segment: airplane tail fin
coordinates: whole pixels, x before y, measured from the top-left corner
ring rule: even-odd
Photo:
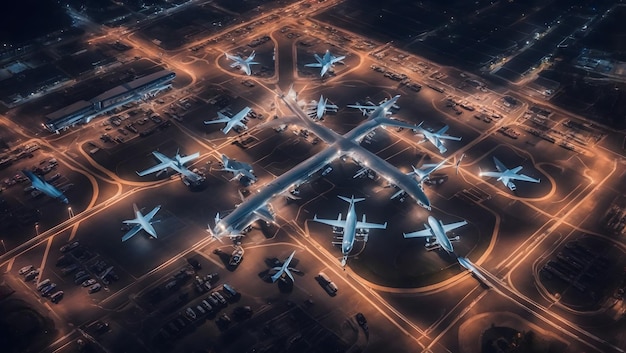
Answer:
[[[338,199],[339,198],[347,202],[352,204],[358,202],[363,201],[366,199],[364,198],[354,198],[354,196],[353,194],[351,198],[349,198],[342,196],[338,195]]]

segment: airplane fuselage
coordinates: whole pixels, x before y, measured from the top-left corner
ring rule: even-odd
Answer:
[[[136,211],[136,219],[138,220],[138,224],[149,234],[154,237],[156,236],[156,232],[151,223],[144,217],[140,211]]]
[[[448,253],[453,253],[453,246],[451,242],[446,234],[440,221],[439,221],[432,216],[428,216],[428,223],[430,227],[432,232],[436,239],[438,244]]]
[[[348,211],[346,218],[345,227],[343,231],[342,246],[342,255],[348,255],[353,247],[356,235],[356,229],[357,219],[355,210],[354,203],[352,203]]]

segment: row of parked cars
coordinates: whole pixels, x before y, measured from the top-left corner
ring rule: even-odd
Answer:
[[[57,284],[50,281],[50,279],[45,279],[36,283],[36,290],[41,293],[42,297],[50,297],[50,299],[53,303],[57,303],[63,298],[64,292],[61,290],[57,290]],[[24,280],[28,282],[39,278],[40,269],[35,269],[33,265],[29,265],[21,268],[18,272],[19,274],[24,276]]]
[[[61,268],[62,275],[67,276],[74,273],[74,283],[83,287],[89,287],[89,293],[95,293],[101,290],[102,285],[95,280],[87,270],[83,269],[79,264],[74,261],[74,255],[68,254],[79,247],[79,242],[76,241],[62,246],[59,250],[64,254],[57,260],[56,265]],[[87,252],[85,249],[83,253]]]
[[[240,295],[231,285],[224,283],[221,290],[216,290],[212,292],[206,297],[200,301],[197,305],[188,307],[177,317],[166,324],[159,332],[159,337],[166,340],[173,336],[178,336],[186,327],[208,315],[215,314],[222,309],[228,306],[228,302],[233,302],[239,299]],[[233,313],[236,319],[242,319],[249,318],[252,314],[252,309],[248,306],[236,307]],[[232,320],[225,312],[217,317],[215,321],[219,328],[223,330],[229,327]]]

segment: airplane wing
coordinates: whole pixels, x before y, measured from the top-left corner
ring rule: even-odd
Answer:
[[[502,174],[501,172],[485,171],[481,171],[480,174],[480,176],[485,176],[490,177],[499,178],[503,175]]]
[[[322,70],[321,71],[320,76],[324,76],[325,73],[329,70],[330,66],[330,64],[326,64],[322,66]]]
[[[384,224],[378,224],[374,223],[357,221],[356,224],[356,228],[359,229],[386,229],[387,223],[386,221]]]
[[[347,57],[345,56],[342,56],[338,57],[333,57],[331,61],[333,63],[335,63],[341,61]]]
[[[139,225],[137,224],[126,233],[122,238],[122,242],[124,242],[131,238],[135,235],[142,229],[141,225]]]
[[[200,156],[199,152],[196,152],[196,153],[182,157],[179,158],[181,164],[186,164],[186,163],[195,159],[199,157]]]
[[[341,220],[341,213],[340,213],[337,220],[321,219],[319,218],[315,215],[313,220],[321,223],[335,227],[341,228],[345,228],[346,222]]]
[[[144,216],[144,217],[146,220],[146,221],[150,222],[152,219],[160,209],[161,208],[160,204],[158,207],[157,205],[154,209]]]
[[[509,177],[509,179],[524,181],[538,183],[540,182],[540,179],[536,179],[531,177],[524,174],[517,174]]]
[[[379,107],[375,106],[369,105],[363,105],[355,104],[353,105],[347,105],[347,107],[352,108],[360,109],[364,109],[368,111],[374,110]]]
[[[445,126],[440,129],[440,130],[435,133],[438,135],[442,135],[446,133],[449,128],[449,127],[450,126],[446,125]]]
[[[320,63],[308,63],[310,64],[305,64],[306,67],[312,67],[321,68],[322,66],[322,64]]]
[[[426,237],[433,237],[434,235],[431,229],[427,226],[426,225],[426,229],[419,231],[408,233],[403,233],[404,238]]]
[[[436,135],[439,139],[443,139],[450,140],[460,141],[462,139],[461,137],[457,137],[448,135]]]
[[[463,226],[467,224],[467,221],[460,221],[462,222],[458,222],[445,225],[442,225],[443,230],[447,233],[448,232]]]
[[[162,162],[141,172],[136,172],[139,176],[143,176],[157,172],[165,169],[169,167],[171,162],[169,160],[166,162]]]
[[[218,113],[218,118],[213,120],[206,120],[205,119],[204,124],[209,125],[207,124],[222,123],[227,123],[232,119],[219,112]]]
[[[231,118],[234,119],[236,121],[240,121],[246,116],[247,116],[252,109],[250,107],[246,107],[243,109],[234,116]]]
[[[495,157],[493,157],[494,162],[498,171],[502,172],[507,170],[506,166],[499,160]]]

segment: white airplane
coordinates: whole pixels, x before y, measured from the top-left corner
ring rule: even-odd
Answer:
[[[333,244],[342,245],[342,250],[343,258],[341,263],[343,267],[345,265],[349,254],[353,247],[357,234],[357,230],[378,229],[386,229],[387,223],[382,224],[370,223],[366,222],[365,214],[363,214],[363,220],[358,222],[354,206],[356,202],[359,202],[365,200],[364,198],[349,198],[337,195],[339,198],[349,203],[349,208],[347,214],[346,219],[342,221],[342,216],[340,212],[337,220],[321,219],[315,215],[313,220],[324,224],[343,229],[342,236],[338,238],[342,241]]]
[[[254,51],[245,59],[243,59],[239,56],[232,55],[227,53],[224,53],[226,57],[230,60],[235,62],[230,64],[230,67],[233,68],[239,66],[241,70],[245,72],[247,75],[251,75],[251,67],[249,66],[256,64],[260,64],[259,62],[255,62],[253,61],[255,56],[255,51]]]
[[[425,180],[429,179],[430,174],[439,169],[447,162],[444,160],[438,164],[424,164],[421,168],[417,168],[411,164],[413,171],[406,173],[406,175],[410,176],[414,175],[417,176],[417,180],[421,189],[423,190],[423,184],[422,184]],[[392,195],[390,199],[394,199],[405,194],[404,190],[399,190]]]
[[[205,120],[204,123],[206,125],[218,123],[226,123],[225,127],[221,130],[226,135],[233,127],[237,126],[247,130],[247,127],[242,121],[248,114],[252,109],[250,107],[246,107],[232,117],[228,117],[221,112],[218,112],[218,118],[213,120]]]
[[[516,191],[516,186],[511,180],[517,180],[538,183],[540,182],[540,179],[536,179],[523,174],[519,174],[519,173],[523,167],[519,166],[512,169],[508,169],[495,157],[493,157],[494,162],[498,171],[499,172],[492,172],[488,171],[486,172],[480,171],[479,175],[482,176],[492,177],[496,177],[498,181],[500,181],[512,191]]]
[[[68,198],[58,189],[54,186],[49,183],[39,176],[30,171],[26,170],[22,170],[22,172],[31,182],[33,188],[40,191],[53,198],[57,199],[63,203],[68,204]]]
[[[152,237],[157,238],[156,232],[152,224],[160,221],[152,221],[152,219],[160,209],[161,207],[160,205],[154,208],[154,209],[144,216],[138,208],[136,204],[133,204],[133,207],[136,218],[129,220],[124,220],[123,223],[129,225],[134,225],[122,238],[122,242],[124,242],[132,237],[136,234],[143,229]]]
[[[458,240],[458,236],[452,239],[449,238],[445,233],[451,231],[467,224],[467,221],[458,222],[445,225],[439,220],[436,219],[432,216],[428,216],[428,223],[423,225],[427,229],[410,233],[403,233],[404,238],[425,237],[427,238],[427,244],[431,244],[429,240],[433,237],[436,239],[428,249],[433,249],[435,245],[443,248],[446,252],[450,253],[454,252],[451,240]]]
[[[282,266],[272,268],[273,271],[277,271],[271,277],[272,282],[276,282],[283,274],[283,273],[287,275],[292,281],[293,282],[295,282],[293,275],[291,274],[289,265],[294,256],[296,251],[294,250],[288,258],[283,262]]]
[[[233,173],[233,176],[230,180],[240,179],[243,176],[247,177],[251,181],[253,182],[257,180],[257,178],[253,173],[253,169],[249,164],[231,159],[223,153],[222,156],[222,160],[223,168],[215,170],[221,171],[225,171]]]
[[[367,105],[354,104],[347,107],[359,109],[364,115],[369,113],[370,118],[385,117],[392,114],[390,110],[396,103],[400,96],[401,95],[397,95],[392,98],[388,100],[384,101],[379,105],[375,105],[371,103]]]
[[[338,110],[338,106],[331,104],[328,103],[328,99],[323,97],[323,95],[321,95],[316,107],[315,114],[317,120],[320,120],[327,111],[333,112],[337,112]]]
[[[314,67],[321,68],[320,77],[323,77],[326,72],[336,63],[346,58],[344,56],[336,57],[331,54],[329,50],[327,50],[322,58],[317,54],[313,54],[318,63],[305,64],[306,67]]]
[[[425,138],[417,143],[422,143],[426,141],[431,142],[434,146],[438,148],[439,152],[442,154],[446,152],[447,148],[443,144],[442,140],[451,140],[460,141],[462,137],[456,137],[445,134],[445,133],[449,128],[448,124],[436,132],[431,132],[421,127],[422,123],[420,123],[416,128],[418,134],[423,136]]]
[[[174,158],[170,158],[157,151],[153,151],[152,153],[160,162],[159,164],[140,172],[136,172],[139,176],[143,176],[157,172],[157,176],[163,172],[170,168],[181,174],[189,179],[193,181],[197,181],[201,179],[201,177],[187,169],[184,164],[199,157],[199,152],[185,156],[180,156],[178,149]]]

